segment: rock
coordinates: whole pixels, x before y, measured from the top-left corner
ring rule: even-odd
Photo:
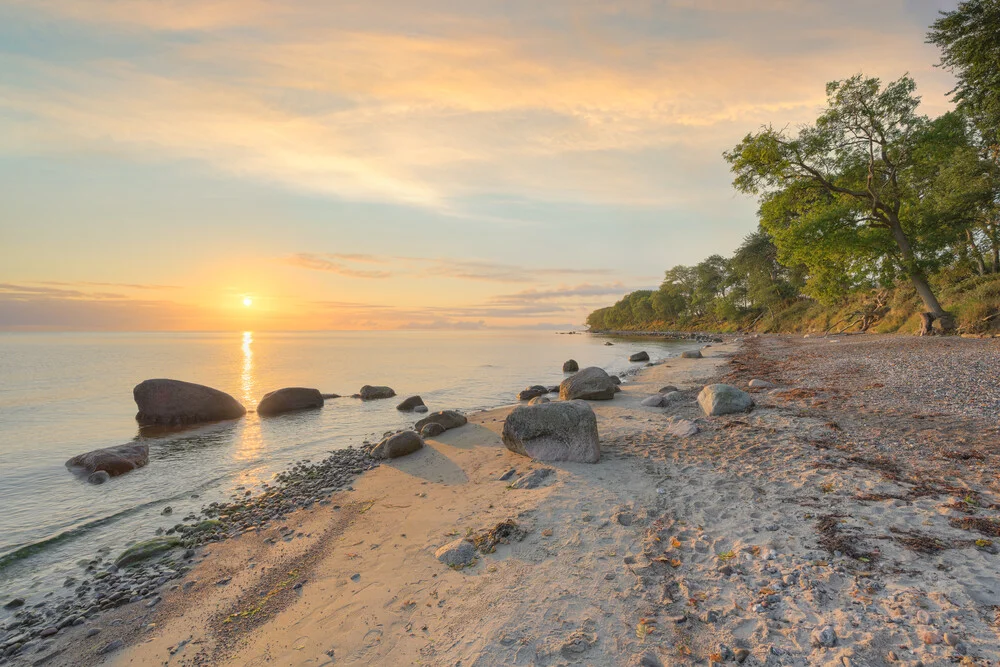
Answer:
[[[751,388],[761,388],[763,389],[774,388],[777,386],[770,382],[763,380],[757,379],[753,379],[749,381],[748,386]]]
[[[391,388],[387,386],[380,386],[364,385],[359,392],[359,397],[363,400],[373,400],[390,398],[396,395],[395,391]]]
[[[110,642],[103,647],[97,652],[100,654],[107,654],[118,650],[124,647],[124,641],[121,639],[115,639]]]
[[[91,474],[87,477],[87,481],[92,484],[97,485],[103,484],[111,479],[110,473],[102,470]]]
[[[733,386],[725,384],[713,384],[703,388],[697,399],[699,404],[707,416],[715,416],[749,411],[754,406],[754,401],[750,395]]]
[[[321,394],[321,396],[324,400],[328,400],[340,398],[341,397],[339,394],[333,393],[323,393],[325,394]]]
[[[655,394],[657,395],[650,396],[644,399],[639,404],[646,407],[663,407],[664,403],[664,396],[659,394]]]
[[[450,430],[467,424],[467,418],[462,414],[452,410],[446,410],[430,414],[417,422],[415,426],[415,430],[422,430],[425,425],[432,423],[440,424],[446,430]]]
[[[458,539],[439,548],[435,553],[436,559],[450,567],[457,568],[465,567],[473,563],[476,558],[476,550],[474,545],[464,539]]]
[[[510,451],[542,461],[568,461],[594,463],[600,461],[600,445],[598,435],[596,417],[591,407],[582,400],[515,407],[505,420],[502,432],[503,443]]]
[[[533,385],[522,390],[517,396],[518,400],[525,401],[548,393],[547,387],[540,385]]]
[[[566,379],[560,385],[559,398],[565,401],[578,399],[589,400],[610,400],[614,398],[616,386],[604,370],[597,367],[588,367]]]
[[[41,630],[39,636],[43,638],[52,636],[58,633],[59,630],[60,629],[54,626],[50,626]]]
[[[533,398],[527,403],[530,405],[538,405],[548,403],[551,401],[547,397],[541,396],[537,396]]]
[[[681,353],[681,358],[690,359],[699,359],[704,358],[700,350],[696,350],[690,351],[685,351]]]
[[[958,645],[961,641],[959,637],[953,633],[945,632],[943,636],[944,642],[950,646],[954,647]]]
[[[545,480],[555,471],[550,468],[539,468],[519,478],[509,486],[512,489],[535,489],[542,485]]]
[[[371,455],[375,458],[388,459],[401,457],[412,453],[422,448],[424,444],[419,434],[413,431],[403,431],[386,438],[372,448]]]
[[[236,419],[245,415],[247,411],[235,398],[224,392],[202,385],[169,379],[150,379],[142,382],[133,389],[133,397],[139,409],[135,419],[141,424],[179,425]]]
[[[428,406],[424,405],[419,405],[415,407],[414,406],[413,412],[418,413],[425,413],[429,412]]]
[[[943,640],[941,635],[937,632],[933,630],[928,630],[921,633],[920,636],[922,642],[927,645],[934,645],[941,644]]]
[[[658,393],[663,394],[667,394],[679,391],[677,387],[672,385],[668,385],[659,389]]]
[[[666,431],[669,435],[682,438],[692,436],[700,432],[699,427],[693,421],[682,419],[677,419],[669,421]]]
[[[426,407],[422,399],[418,394],[407,398],[395,407],[400,411],[415,411],[417,407]]]
[[[606,346],[612,346],[615,344],[611,343],[613,342],[607,341],[603,344]]]
[[[18,597],[11,600],[4,604],[4,609],[13,609],[18,608],[24,605],[26,601],[22,598]]]
[[[262,416],[271,416],[289,412],[308,409],[321,408],[324,404],[324,400],[319,390],[311,388],[295,387],[289,387],[276,390],[265,394],[257,406],[257,413]]]
[[[564,373],[574,373],[578,371],[579,367],[578,363],[575,360],[571,359],[563,363],[562,369]]]
[[[148,444],[133,443],[119,446],[94,450],[77,456],[70,459],[65,463],[66,467],[79,472],[94,473],[102,471],[111,476],[117,476],[147,465],[149,458]],[[106,480],[92,482],[99,484]]]
[[[137,543],[128,548],[115,560],[114,565],[119,568],[128,566],[166,552],[181,546],[181,539],[174,537],[158,537],[147,541]]]
[[[501,475],[498,479],[498,481],[507,481],[516,475],[516,468],[511,468]]]
[[[833,647],[837,641],[837,636],[832,626],[827,626],[814,629],[811,634],[810,639],[812,646],[826,648]]]
[[[642,352],[635,353],[629,356],[629,362],[638,362],[649,361],[650,357],[646,351],[640,351]]]
[[[737,648],[734,652],[734,657],[737,663],[741,664],[744,663],[750,654],[749,650],[742,648]]]
[[[609,375],[610,380],[616,385],[616,386],[621,385],[622,381],[618,375]]]
[[[425,425],[420,431],[420,435],[424,438],[428,438],[435,437],[444,433],[447,429],[439,423],[433,422]]]

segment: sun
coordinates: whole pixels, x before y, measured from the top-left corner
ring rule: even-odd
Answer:
[[[242,301],[244,306],[248,307],[252,306],[253,302],[252,298],[248,296],[244,297]]]

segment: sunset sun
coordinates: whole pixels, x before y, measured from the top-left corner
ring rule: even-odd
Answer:
[[[243,298],[242,302],[245,307],[248,307],[252,306],[253,302],[252,298],[248,296]]]

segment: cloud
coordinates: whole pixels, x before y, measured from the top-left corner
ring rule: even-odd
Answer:
[[[392,273],[388,271],[355,269],[343,262],[337,261],[338,255],[319,255],[308,253],[299,253],[284,259],[287,264],[301,268],[332,273],[348,277],[372,279],[382,279],[390,277]]]
[[[500,295],[492,298],[490,303],[505,304],[516,304],[558,300],[577,299],[581,297],[588,297],[618,295],[622,295],[630,291],[625,285],[620,282],[598,285],[586,283],[570,287],[562,286],[550,289],[530,289],[512,294]]]

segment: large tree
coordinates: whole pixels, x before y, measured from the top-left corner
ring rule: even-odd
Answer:
[[[915,112],[919,104],[913,80],[906,76],[883,87],[879,79],[857,76],[827,85],[828,107],[814,124],[801,127],[796,134],[769,126],[747,137],[724,156],[735,174],[734,186],[740,191],[760,196],[762,203],[761,225],[772,235],[784,259],[794,259],[809,267],[814,280],[825,272],[827,280],[887,280],[900,273],[909,279],[930,314],[947,331],[954,329],[954,318],[943,309],[926,277],[938,260],[947,235],[935,226],[928,227],[920,209],[920,197],[914,177],[920,162],[918,147],[926,134],[929,121]]]

